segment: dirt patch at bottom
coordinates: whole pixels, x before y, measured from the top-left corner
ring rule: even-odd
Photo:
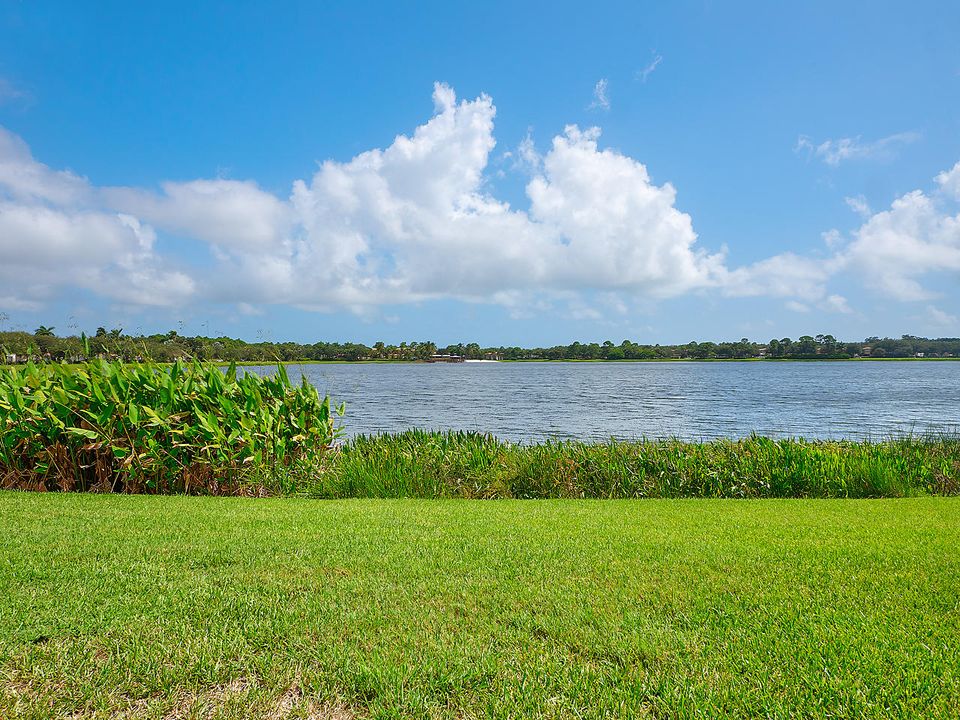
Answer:
[[[279,697],[272,696],[256,683],[242,678],[198,691],[180,691],[172,699],[157,697],[132,700],[110,710],[92,708],[73,712],[63,712],[52,715],[67,720],[98,720],[103,717],[115,720],[218,720],[254,718],[261,720],[356,720],[361,715],[342,703],[321,702],[308,696],[297,686],[291,687]],[[55,714],[56,694],[49,692],[51,688],[36,688],[27,683],[0,678],[0,716],[5,710],[13,712],[12,718],[24,714],[36,714],[40,709]]]

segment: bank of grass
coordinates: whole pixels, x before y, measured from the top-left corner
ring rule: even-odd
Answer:
[[[409,718],[676,718],[715,717],[957,718],[960,706],[960,497],[889,500],[647,501],[330,501],[0,492],[0,717],[7,718]]]
[[[507,443],[487,434],[413,431],[391,435],[357,437],[323,458],[320,467],[294,468],[291,474],[278,475],[278,484],[293,493],[325,498],[365,497],[474,498],[623,498],[900,497],[929,494],[956,494],[960,489],[960,439],[953,437],[902,437],[880,442],[780,440],[761,437],[695,443],[672,440],[590,443],[574,441],[558,441],[527,445]]]

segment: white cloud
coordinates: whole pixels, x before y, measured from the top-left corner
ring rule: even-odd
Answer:
[[[936,179],[941,191],[947,196],[955,200],[960,201],[960,162],[958,162],[950,170],[941,172],[937,175]]]
[[[604,314],[599,309],[588,304],[579,299],[575,298],[569,301],[567,307],[566,316],[572,320],[577,320],[602,321],[604,318]]]
[[[434,92],[435,115],[410,136],[399,135],[387,149],[364,152],[347,162],[326,161],[310,181],[295,181],[290,199],[281,199],[248,182],[217,179],[162,184],[160,193],[138,188],[97,188],[72,172],[52,170],[33,159],[23,141],[7,132],[0,136],[0,186],[7,197],[3,211],[5,264],[25,294],[41,297],[71,283],[132,303],[179,302],[196,291],[215,300],[251,304],[291,304],[321,311],[345,306],[358,311],[371,306],[447,297],[506,303],[519,291],[528,304],[562,293],[599,289],[649,297],[666,297],[719,284],[726,273],[721,256],[699,248],[690,216],[675,208],[676,192],[670,184],[654,185],[642,164],[618,152],[598,147],[599,130],[567,127],[544,156],[538,154],[529,135],[518,150],[525,169],[532,174],[527,187],[530,211],[518,211],[488,194],[484,177],[495,142],[492,129],[495,109],[489,96],[459,102],[451,88],[438,83]],[[154,247],[154,227],[207,243],[217,268],[200,284],[180,272],[167,269]]]
[[[0,285],[8,296],[6,306],[34,307],[67,287],[79,287],[116,300],[146,304],[177,304],[192,292],[193,282],[186,274],[165,269],[153,250],[154,234],[151,228],[142,226],[135,218],[100,207],[96,190],[84,179],[68,171],[54,171],[33,159],[25,142],[0,127],[0,259]]]
[[[817,306],[824,310],[848,313],[852,312],[842,296],[825,294],[827,280],[841,272],[857,274],[866,284],[887,295],[905,302],[927,300],[937,295],[923,283],[926,279],[947,274],[960,275],[960,216],[950,206],[959,199],[960,167],[959,163],[950,170],[936,175],[937,188],[931,195],[917,189],[895,199],[888,210],[873,213],[862,196],[845,198],[847,204],[862,217],[862,225],[845,238],[836,230],[827,231],[822,237],[833,255],[821,260],[786,255],[776,274],[781,282],[761,288],[763,294],[776,294],[779,287],[790,295],[809,299],[819,292],[821,296]],[[756,275],[764,275],[777,261],[777,257],[731,272],[731,276],[742,274],[739,285],[744,286]]]
[[[724,252],[710,252],[700,245],[690,216],[677,207],[677,192],[670,183],[655,184],[642,162],[600,145],[600,129],[567,126],[541,155],[529,134],[516,150],[517,168],[528,174],[526,210],[493,197],[486,175],[491,171],[496,109],[488,95],[459,101],[451,87],[435,85],[433,116],[409,135],[399,135],[385,148],[362,152],[346,162],[325,161],[311,178],[294,182],[289,197],[279,197],[248,181],[208,179],[161,183],[159,191],[130,187],[97,188],[80,175],[37,163],[21,138],[0,129],[0,284],[7,305],[40,303],[74,286],[128,304],[171,304],[204,301],[231,303],[245,314],[279,303],[315,310],[347,309],[367,316],[379,306],[445,298],[501,304],[517,315],[566,309],[580,317],[626,312],[627,305],[701,291],[736,297],[776,297],[795,311],[851,312],[846,299],[828,288],[837,272],[852,271],[899,299],[929,298],[921,283],[928,274],[960,270],[960,221],[942,208],[957,195],[960,165],[937,176],[938,191],[929,197],[919,190],[897,199],[888,211],[872,214],[862,197],[847,201],[865,220],[845,241],[837,231],[826,232],[826,258],[784,252],[741,267],[728,267]],[[197,241],[208,249],[213,270],[188,272],[163,251],[157,230]],[[588,305],[583,298],[591,293],[600,300]]]
[[[960,215],[952,215],[943,208],[938,198],[931,197],[918,189],[895,199],[890,209],[872,215],[853,234],[853,240],[838,258],[845,267],[860,273],[867,283],[898,299],[907,301],[929,299],[935,295],[921,284],[922,278],[930,274],[949,272],[960,273]]]
[[[92,190],[86,179],[76,175],[69,171],[56,171],[34,160],[26,143],[19,137],[0,126],[0,198],[5,193],[13,199],[27,203],[49,203],[60,206],[74,206],[92,201]]]
[[[932,305],[926,306],[926,317],[929,322],[936,326],[943,327],[953,327],[958,325],[958,318]]]
[[[23,299],[23,298],[11,295],[0,296],[0,308],[7,310],[11,310],[34,311],[38,310],[42,307],[42,303]]]
[[[873,158],[887,159],[893,156],[899,147],[919,140],[921,134],[914,132],[903,132],[888,136],[872,142],[863,142],[860,136],[826,140],[818,143],[814,142],[809,136],[800,135],[794,148],[795,152],[818,158],[828,165],[835,167],[846,161]]]
[[[535,174],[540,172],[542,167],[542,157],[537,151],[530,130],[518,146],[517,153],[519,159],[516,166],[528,174]]]
[[[843,314],[852,314],[853,311],[845,297],[836,294],[832,294],[815,303],[815,307],[825,312]],[[795,300],[790,300],[785,303],[785,307],[789,310],[799,313],[807,313],[811,312],[811,305]]]
[[[645,83],[650,75],[654,72],[661,63],[663,59],[662,56],[654,52],[654,56],[650,62],[643,68],[637,72],[637,78]]]
[[[290,203],[295,222],[291,235],[259,248],[219,245],[229,280],[215,290],[221,297],[252,302],[286,302],[309,308],[354,307],[451,297],[510,305],[532,303],[531,292],[546,296],[578,290],[617,289],[657,298],[709,285],[721,259],[695,247],[696,239],[689,216],[676,209],[673,186],[653,186],[643,165],[617,152],[598,149],[599,130],[568,127],[542,158],[528,137],[518,150],[526,169],[534,174],[527,187],[530,212],[517,211],[487,194],[483,175],[493,146],[493,102],[487,97],[458,102],[450,89],[438,84],[434,97],[438,113],[409,137],[401,135],[387,149],[364,152],[346,163],[327,161],[309,182],[296,181]]]
[[[598,81],[595,85],[593,93],[593,100],[587,109],[600,109],[608,111],[611,107],[610,101],[608,95],[608,80],[604,78]]]
[[[241,315],[250,316],[260,316],[264,315],[264,311],[262,309],[250,304],[246,302],[239,302],[237,305],[237,309]]]
[[[826,296],[826,284],[834,271],[833,261],[802,257],[790,252],[781,254],[732,270],[721,269],[722,287],[726,295],[738,297],[772,297],[797,298],[809,301],[818,300]]]
[[[185,274],[164,269],[152,251],[153,232],[129,216],[91,211],[66,212],[37,205],[21,205],[0,201],[0,283],[4,288],[20,290],[17,296],[25,303],[34,303],[48,299],[59,289],[72,286],[84,288],[100,295],[125,302],[149,305],[179,304],[193,292],[193,281]]]
[[[216,179],[176,183],[168,182],[162,184],[163,195],[130,188],[106,188],[103,193],[112,207],[137,216],[159,227],[174,233],[206,241],[216,245],[254,249],[271,245],[276,239],[288,233],[293,221],[288,204],[257,187],[255,183]]]
[[[853,311],[845,297],[837,294],[832,294],[819,303],[818,307],[828,312],[847,314],[851,314]]]
[[[670,183],[659,186],[652,184],[644,165],[615,151],[598,149],[599,129],[582,130],[568,125],[563,135],[554,138],[552,149],[544,156],[544,173],[531,181],[526,190],[531,202],[530,216],[554,239],[546,270],[556,286],[572,288],[628,289],[645,295],[662,297],[682,294],[690,289],[712,285],[722,266],[722,258],[695,247],[697,238],[690,216],[675,209],[676,192]]]
[[[854,197],[845,197],[844,199],[846,204],[852,211],[864,218],[868,217],[873,213],[865,197],[862,194]]]

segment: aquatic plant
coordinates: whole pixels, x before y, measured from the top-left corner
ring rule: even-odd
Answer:
[[[314,467],[339,434],[334,422],[338,412],[306,381],[293,386],[283,365],[270,377],[238,373],[234,365],[225,370],[209,364],[177,362],[168,366],[99,360],[81,366],[29,365],[0,371],[0,487],[46,490],[84,490],[165,493],[232,493],[284,489],[270,485],[271,479],[300,462]]]

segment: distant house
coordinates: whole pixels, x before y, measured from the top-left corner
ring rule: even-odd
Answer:
[[[6,354],[5,357],[5,364],[16,364],[18,361],[18,356],[15,354]]]
[[[918,358],[923,358],[925,357],[925,353],[923,352],[918,352],[914,355]]]
[[[447,354],[435,354],[425,360],[430,363],[461,363],[466,360],[463,356]]]
[[[489,352],[484,354],[484,358],[482,359],[493,361],[500,361],[501,357],[499,352]]]

